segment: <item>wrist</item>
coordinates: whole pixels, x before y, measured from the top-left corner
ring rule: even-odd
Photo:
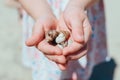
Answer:
[[[52,14],[52,10],[50,6],[47,1],[48,0],[19,0],[19,2],[20,2],[22,6],[29,15],[32,16],[33,19],[36,20],[40,17],[44,15],[51,14]]]
[[[85,8],[84,4],[80,3],[80,0],[70,0],[68,4],[68,7],[77,7],[83,10],[85,9]]]
[[[83,10],[85,10],[91,6],[98,1],[100,0],[70,0],[70,3],[69,1],[68,6],[75,6]]]
[[[32,17],[36,20],[35,21],[41,18],[46,17],[53,17],[54,18],[55,17],[52,11],[48,10],[42,10],[44,11],[40,11],[36,13],[37,14]]]
[[[56,24],[56,17],[54,15],[51,14],[43,14],[43,15],[41,15],[40,16],[36,18],[35,22],[38,22],[42,24],[48,25],[47,24],[51,25],[51,23],[55,23]],[[46,23],[48,23],[46,24]]]

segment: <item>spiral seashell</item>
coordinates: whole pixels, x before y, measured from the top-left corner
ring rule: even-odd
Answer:
[[[49,31],[48,31],[45,37],[47,42],[50,43],[54,41],[59,34],[59,32],[55,30],[51,30]]]
[[[57,45],[61,48],[63,48],[67,46],[68,46],[69,43],[68,42],[69,40],[68,39],[70,35],[71,34],[67,31],[59,31],[59,32],[55,30],[52,30],[48,31],[45,37],[47,42],[53,45]]]

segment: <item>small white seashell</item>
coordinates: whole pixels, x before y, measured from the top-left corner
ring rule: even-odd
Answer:
[[[61,32],[60,33],[56,38],[55,41],[57,43],[61,43],[65,41],[66,39],[65,35]]]
[[[68,46],[72,44],[74,42],[72,40],[68,40]]]
[[[58,44],[57,45],[58,47],[62,49],[64,48],[62,45]]]
[[[63,48],[68,46],[68,41],[65,41],[61,43],[58,43],[63,46]]]

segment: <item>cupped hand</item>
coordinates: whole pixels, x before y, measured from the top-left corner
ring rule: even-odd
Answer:
[[[36,46],[36,48],[43,52],[46,57],[51,60],[57,63],[58,64],[62,64],[66,63],[66,60],[64,56],[62,55],[60,54],[62,54],[62,50],[57,46],[50,45],[45,39],[45,34],[50,30],[55,30],[57,26],[57,21],[56,17],[51,15],[46,15],[48,16],[44,15],[46,16],[41,17],[36,21],[34,26],[33,28],[33,32],[31,37],[26,41],[26,45],[29,46]]]
[[[67,48],[66,46],[63,50],[63,55],[65,55],[66,56],[68,60],[76,60],[80,58],[86,54],[88,49],[87,48],[87,44],[90,38],[92,32],[90,23],[88,19],[87,15],[84,10],[81,9],[76,6],[70,6],[66,8],[62,15],[63,15],[62,18],[66,26],[63,27],[67,27],[69,30],[71,34],[71,35],[70,39],[73,40],[72,44],[70,44]],[[62,27],[64,26],[59,26]],[[61,22],[60,24],[62,24]]]

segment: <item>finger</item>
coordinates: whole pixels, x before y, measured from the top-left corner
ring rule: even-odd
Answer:
[[[67,60],[76,60],[84,56],[84,54],[85,56],[88,50],[87,47],[87,45],[85,46],[78,51],[78,52],[67,56]]]
[[[58,54],[58,55],[62,54],[62,50],[57,46],[53,46],[49,44],[46,40],[44,40],[40,42],[36,47],[41,51],[46,54],[51,55]]]
[[[62,71],[66,70],[66,64],[58,64],[58,67],[62,70],[64,70]]]
[[[57,64],[60,69],[62,70],[66,70],[66,64]]]
[[[73,42],[73,43],[69,45],[63,49],[63,55],[68,55],[76,53],[83,47],[83,44],[81,44],[77,42]]]
[[[45,55],[47,58],[57,63],[58,64],[65,64],[66,62],[66,58],[62,55]]]
[[[85,43],[86,45],[89,40],[91,36],[92,32],[91,26],[88,19],[86,18],[83,23],[83,26],[84,30],[83,28],[84,32]]]
[[[79,19],[75,19],[73,20],[72,20],[71,24],[72,30],[72,34],[73,38],[76,42],[83,43],[84,43],[84,36],[82,23],[83,21]]]
[[[37,44],[41,41],[43,40],[45,34],[44,33],[43,27],[40,23],[36,22],[36,24],[34,26],[33,32],[31,37],[26,41],[26,45],[29,46],[33,46]]]

